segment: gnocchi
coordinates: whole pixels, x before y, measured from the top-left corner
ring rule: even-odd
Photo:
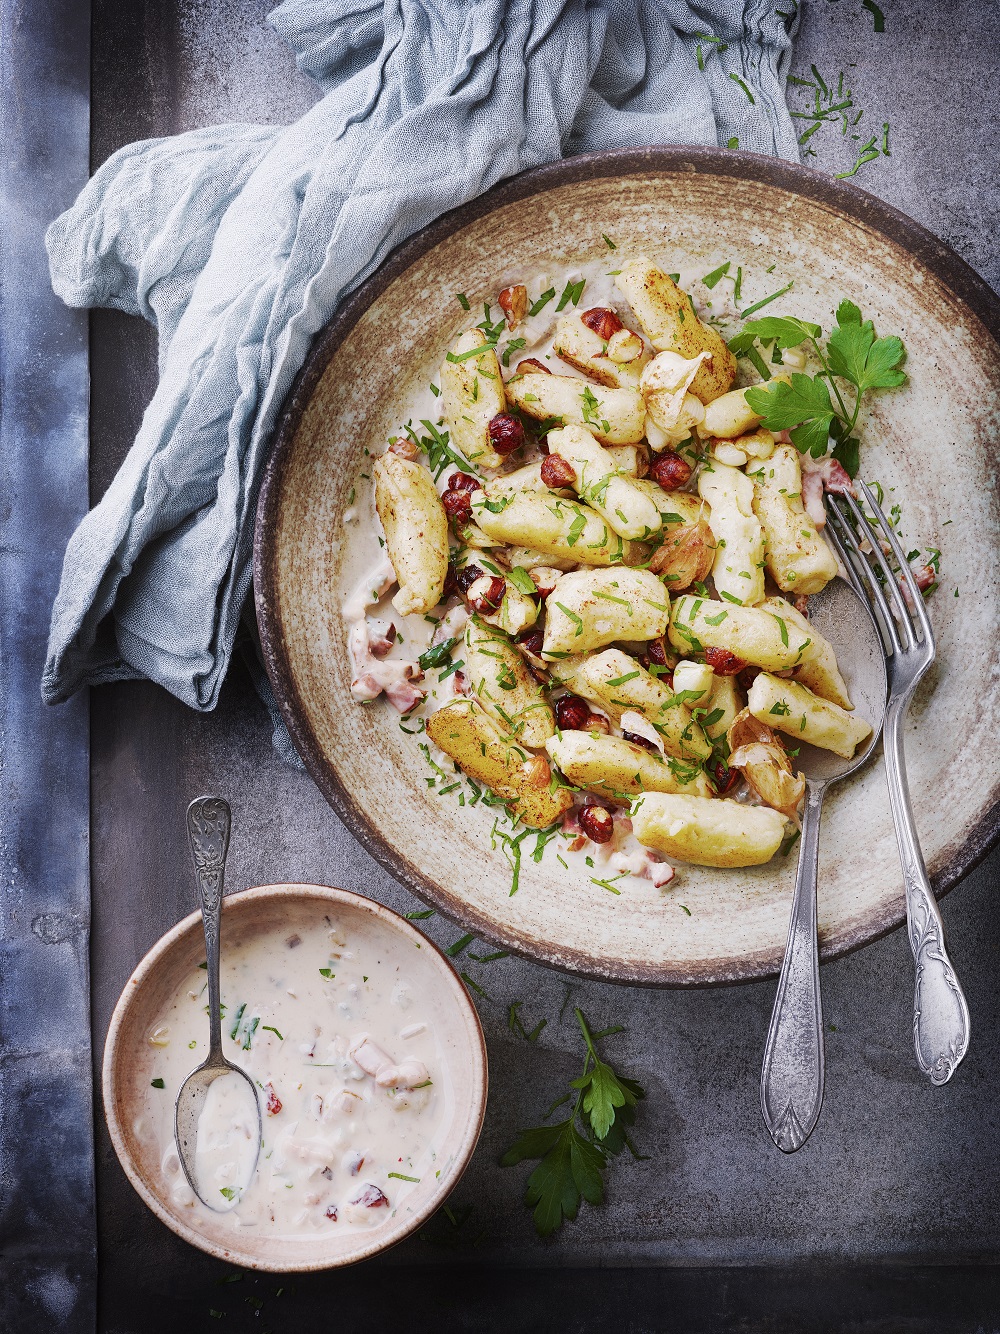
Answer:
[[[504,806],[514,824],[544,831],[534,859],[561,833],[566,857],[606,841],[612,865],[666,886],[675,874],[661,856],[707,867],[749,867],[769,861],[798,815],[805,785],[791,758],[800,739],[850,758],[873,730],[856,715],[832,645],[810,625],[802,599],[824,588],[838,565],[802,502],[802,463],[787,434],[774,435],[735,385],[736,361],[715,326],[698,318],[692,298],[652,259],[623,255],[620,274],[569,278],[555,309],[556,282],[504,289],[498,321],[488,300],[485,321],[454,336],[441,366],[436,406],[421,406],[370,469],[383,552],[344,607],[356,700],[370,702],[382,691],[432,768],[427,785],[468,805]],[[367,615],[394,585],[391,622]],[[588,307],[580,298],[601,281]]]

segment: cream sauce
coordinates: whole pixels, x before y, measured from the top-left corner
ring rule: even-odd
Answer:
[[[415,979],[410,960],[416,946],[376,921],[351,929],[317,909],[277,929],[232,936],[224,942],[221,976],[224,1055],[249,1073],[258,1090],[263,1136],[255,1174],[244,1190],[255,1116],[234,1074],[214,1081],[198,1124],[197,1179],[206,1198],[215,1198],[234,1228],[259,1227],[277,1236],[312,1235],[338,1229],[368,1229],[396,1212],[420,1180],[439,1175],[449,1159],[442,1135],[450,1118],[452,1091],[445,1052],[435,1032],[433,999]],[[136,1070],[145,1103],[133,1127],[139,1138],[159,1145],[161,1166],[172,1202],[206,1218],[209,1212],[187,1185],[174,1145],[173,1108],[180,1083],[208,1054],[206,973],[195,967],[156,1017]]]

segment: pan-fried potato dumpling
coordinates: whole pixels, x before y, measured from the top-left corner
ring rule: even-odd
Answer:
[[[529,548],[544,555],[548,565],[560,557],[579,565],[599,567],[618,566],[643,559],[645,549],[620,537],[595,511],[575,500],[565,500],[555,495],[523,491],[501,496],[494,501],[486,491],[472,492],[470,497],[474,517],[479,527],[491,537],[507,545]]]
[[[445,359],[440,368],[441,407],[451,444],[473,465],[488,469],[498,469],[504,461],[491,446],[488,424],[495,415],[505,412],[507,407],[504,386],[495,349],[487,344],[487,338],[482,330],[474,328],[463,333],[450,350],[449,355],[457,360]],[[478,346],[483,348],[481,355],[470,355]]]
[[[849,711],[854,708],[845,682],[840,672],[833,647],[792,604],[779,597],[767,598],[760,606],[762,610],[770,611],[812,638],[811,656],[795,669],[795,679],[818,695]]]
[[[694,358],[701,352],[710,353],[710,359],[703,362],[690,386],[691,392],[705,405],[729,390],[736,377],[737,366],[735,358],[720,335],[698,319],[687,294],[678,288],[671,278],[646,257],[640,257],[625,264],[616,279],[616,284],[628,300],[643,330],[657,351],[673,351],[688,359]]]
[[[525,546],[507,547],[505,555],[511,568],[519,567],[529,571],[536,568],[549,567],[563,571],[574,569],[581,562],[574,556],[567,557],[544,553]]]
[[[614,461],[615,468],[619,475],[624,475],[634,479],[643,478],[648,471],[649,463],[648,453],[644,445],[604,446],[605,450]]]
[[[374,461],[373,470],[376,509],[385,534],[386,552],[400,586],[391,601],[401,615],[427,613],[440,602],[447,574],[449,549],[447,517],[428,469],[395,453],[389,452]]]
[[[525,415],[541,422],[555,417],[563,424],[577,423],[605,444],[618,445],[638,443],[644,437],[646,413],[643,399],[638,390],[630,387],[614,388],[591,384],[576,377],[547,374],[529,367],[527,373],[517,376],[507,383],[507,391],[513,403]]]
[[[601,708],[616,723],[620,723],[623,712],[637,711],[653,726],[669,755],[683,759],[705,760],[711,753],[711,745],[688,705],[676,701],[676,694],[632,657],[618,649],[610,649],[579,661],[567,683],[573,691]]]
[[[681,860],[697,865],[719,867],[745,867],[766,863],[777,851],[784,835],[785,817],[769,807],[747,805],[731,800],[648,792],[633,803],[630,815],[634,834],[641,844],[661,853],[670,860]]]
[[[451,702],[431,715],[426,724],[426,735],[471,778],[488,787],[510,807],[524,824],[536,828],[545,828],[561,818],[573,804],[573,794],[566,788],[550,789],[550,778],[545,761],[528,753],[502,732],[481,706],[472,699],[460,698]]]
[[[686,594],[673,601],[668,636],[671,643],[684,653],[701,652],[708,647],[724,648],[746,662],[770,671],[782,671],[798,666],[816,651],[815,641],[790,620],[757,607],[743,607]]]
[[[553,712],[540,687],[528,670],[523,657],[507,635],[491,627],[477,616],[470,616],[465,633],[465,670],[469,694],[511,735],[528,748],[542,747],[555,731]]]
[[[744,698],[734,676],[723,676],[715,675],[707,701],[701,701],[698,707],[708,710],[701,722],[706,735],[713,741],[725,736],[734,719],[744,706]]]
[[[747,473],[753,484],[753,509],[763,528],[766,541],[765,561],[770,574],[781,589],[797,594],[812,594],[820,592],[838,572],[837,560],[818,531],[814,522],[803,506],[801,496],[802,482],[798,451],[790,444],[778,444],[770,459],[753,466]]]
[[[650,357],[645,348],[633,360],[618,362],[608,356],[608,344],[593,330],[583,323],[579,311],[559,318],[552,350],[561,360],[587,375],[601,385],[612,388],[628,387],[634,389],[638,387],[643,367]]]
[[[702,352],[690,360],[672,351],[659,352],[643,371],[640,384],[647,410],[647,434],[651,424],[666,437],[667,443],[678,443],[688,438],[704,416],[705,410],[700,400],[688,390],[709,354]],[[659,440],[655,440],[656,448],[660,447]]]
[[[546,749],[551,759],[571,784],[610,798],[637,795],[644,791],[683,793],[706,797],[713,793],[704,772],[698,764],[681,761],[673,757],[668,760],[622,738],[583,731],[566,731],[546,741]]]
[[[706,406],[703,420],[698,433],[704,437],[717,437],[731,441],[747,433],[754,432],[762,420],[761,416],[754,412],[746,402],[746,387],[731,391],[715,399]],[[790,384],[790,375],[778,373],[773,376],[771,382],[779,381]]]
[[[661,636],[665,631],[669,614],[668,596],[656,576],[648,571],[622,568],[613,570],[581,570],[565,574],[546,603],[545,635],[541,656],[546,659],[600,648],[618,639],[646,641]]]
[[[746,605],[754,605],[764,598],[765,539],[761,523],[753,511],[754,486],[744,473],[728,465],[716,463],[703,469],[698,480],[699,495],[711,506],[708,521],[716,543],[712,574],[718,593]]]
[[[613,457],[582,427],[571,424],[548,433],[549,454],[561,457],[574,469],[576,476],[571,485],[583,501],[604,518],[610,527],[623,538],[634,540],[647,539],[659,532],[662,523],[659,511],[651,497],[635,485],[632,479],[618,475]]]
[[[663,527],[659,546],[650,560],[649,568],[663,579],[671,593],[677,593],[706,578],[712,569],[716,552],[716,543],[707,519],[708,506],[697,497],[685,492],[666,492],[649,479],[636,479],[636,485],[647,491],[660,511]]]
[[[872,729],[870,725],[829,701],[820,698],[806,687],[794,681],[775,677],[763,671],[755,680],[748,693],[747,705],[752,715],[769,726],[820,748],[829,750],[845,759],[852,758],[858,745],[871,735]]]

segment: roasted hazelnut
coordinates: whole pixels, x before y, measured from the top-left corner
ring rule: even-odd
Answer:
[[[717,676],[735,676],[747,667],[747,663],[727,649],[716,647],[710,647],[705,650],[705,660]]]
[[[570,463],[559,455],[550,455],[543,459],[540,472],[541,479],[548,488],[555,489],[565,488],[572,485],[577,476],[576,471]]]
[[[477,580],[484,577],[484,571],[478,566],[471,562],[456,573],[456,583],[458,587],[463,593],[467,592],[472,585]]]
[[[535,358],[527,358],[518,363],[516,370],[517,374],[521,375],[537,372],[543,373],[549,375],[553,372],[539,360]]]
[[[557,725],[561,730],[584,730],[590,716],[590,708],[586,701],[578,696],[570,694],[563,697],[555,703],[555,717]]]
[[[692,473],[692,466],[675,452],[667,450],[657,456],[650,466],[650,475],[660,488],[666,491],[677,490],[688,482]]]
[[[539,659],[540,657],[544,640],[544,630],[539,626],[534,626],[524,631],[518,637],[518,642],[525,652]]]
[[[525,434],[523,425],[519,418],[509,413],[498,413],[490,421],[488,427],[490,442],[495,452],[502,456],[508,456],[524,446]]]
[[[471,492],[480,488],[483,484],[479,479],[469,474],[457,470],[448,478],[447,490]]]
[[[505,316],[508,329],[512,330],[524,319],[527,312],[527,290],[524,285],[518,284],[503,289],[499,294],[498,302]]]
[[[551,772],[549,764],[544,757],[537,755],[525,762],[522,768],[529,786],[541,788],[547,787],[551,780]]]
[[[582,312],[581,317],[582,322],[606,343],[610,340],[613,335],[623,329],[624,325],[615,312],[607,308],[595,307]]]
[[[461,527],[472,521],[472,511],[471,498],[468,491],[451,489],[445,491],[441,498],[443,507],[448,518],[457,526]]]
[[[407,438],[403,437],[397,437],[390,443],[388,451],[410,461],[416,461],[419,456],[419,450],[416,444]]]
[[[595,843],[602,844],[609,842],[614,834],[614,822],[612,814],[602,806],[591,805],[581,808],[579,816],[579,825],[588,838]]]
[[[591,712],[588,717],[584,726],[583,730],[594,732],[600,732],[606,734],[610,734],[610,724],[607,718],[603,715]]]
[[[469,602],[473,609],[481,614],[491,613],[499,609],[503,600],[506,590],[506,581],[500,576],[489,577],[489,583],[484,582],[487,576],[483,576],[482,588],[478,588],[473,592],[470,588]]]

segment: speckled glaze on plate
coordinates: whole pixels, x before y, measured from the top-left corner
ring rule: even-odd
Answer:
[[[780,967],[794,875],[794,860],[727,872],[683,866],[667,892],[629,877],[617,898],[547,859],[540,867],[525,857],[518,895],[510,897],[510,870],[500,850],[490,851],[491,816],[427,794],[425,762],[389,707],[354,704],[342,621],[343,515],[363,447],[379,453],[413,390],[435,372],[446,342],[469,322],[453,297],[460,290],[473,301],[552,263],[572,264],[609,253],[601,234],[612,235],[621,253],[644,251],[677,267],[704,264],[705,273],[727,258],[795,285],[768,313],[794,314],[829,327],[840,299],[852,298],[882,333],[900,333],[908,349],[909,386],[873,397],[863,428],[863,476],[879,480],[902,513],[906,541],[941,548],[942,586],[930,602],[939,658],[911,709],[906,742],[911,790],[926,861],[939,895],[982,859],[1000,831],[1000,771],[993,757],[1000,712],[1000,530],[993,455],[1000,432],[1000,302],[969,266],[918,224],[859,189],[775,159],[709,149],[663,148],[589,155],[535,169],[440,219],[397,249],[318,336],[283,412],[258,508],[254,563],[257,613],[268,672],[288,728],[313,777],[335,810],[373,856],[406,886],[483,938],[553,966],[608,980],[666,986],[717,985],[769,976]],[[906,918],[901,878],[881,759],[830,794],[821,843],[819,921],[822,958],[829,959],[886,934]]]
[[[450,962],[433,942],[394,912],[351,891],[309,884],[279,884],[249,889],[224,899],[222,942],[233,929],[247,933],[279,930],[292,909],[312,905],[318,914],[334,912],[349,928],[362,930],[373,918],[415,946],[421,985],[434,1004],[435,1019],[448,1060],[450,1121],[445,1139],[449,1156],[439,1175],[427,1178],[406,1200],[406,1206],[370,1230],[278,1237],[253,1227],[234,1229],[226,1213],[206,1218],[174,1203],[162,1173],[158,1143],[137,1133],[135,1123],[142,1110],[145,1089],[138,1087],[134,1054],[147,1042],[151,1026],[162,1014],[163,1005],[206,953],[200,912],[192,913],[163,936],[139,963],[125,987],[113,1014],[105,1045],[102,1075],[103,1106],[112,1143],[126,1176],[146,1205],[182,1239],[220,1260],[246,1268],[271,1272],[301,1272],[345,1266],[367,1259],[408,1237],[438,1209],[462,1176],[478,1141],[485,1110],[488,1078],[485,1042],[476,1010]]]

